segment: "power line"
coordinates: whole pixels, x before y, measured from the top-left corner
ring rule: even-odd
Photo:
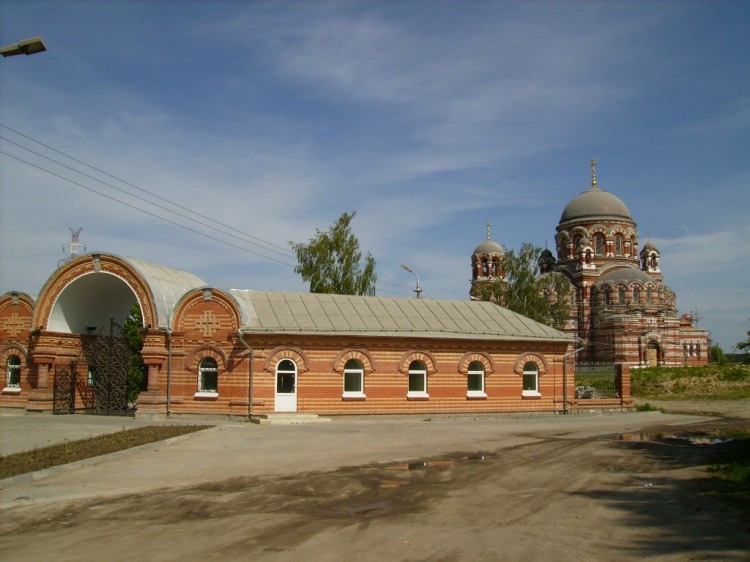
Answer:
[[[237,245],[210,235],[185,225],[156,214],[96,190],[88,186],[30,162],[4,151],[0,149],[0,154],[3,154],[27,165],[49,174],[53,176],[78,186],[91,192],[133,209],[144,213],[155,218],[205,237],[215,241],[271,261],[290,267],[295,267],[295,265],[274,258]]]
[[[133,188],[152,197],[212,223],[208,224],[198,221],[201,225],[221,233],[244,241],[285,257],[292,257],[293,253],[287,248],[240,230],[165,198],[87,163],[33,138],[0,122],[0,126],[12,132],[62,156]],[[103,184],[144,202],[188,220],[195,220],[178,212],[133,194],[125,190],[51,158],[30,148],[0,136],[0,139],[5,141],[83,176]],[[241,236],[220,230],[214,224],[219,225],[233,232],[238,232]],[[258,240],[262,245],[251,240]]]

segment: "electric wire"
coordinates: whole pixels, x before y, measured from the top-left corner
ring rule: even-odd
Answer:
[[[79,182],[63,176],[57,173],[25,160],[19,157],[1,150],[0,153],[53,176],[83,188],[84,189],[125,206],[144,213],[152,217],[207,238],[253,255],[290,267],[295,267],[295,265],[254,251],[221,239],[167,218],[159,215],[96,190]]]
[[[212,224],[196,221],[203,226],[210,229],[260,247],[265,250],[287,257],[293,257],[292,252],[278,245],[234,228],[212,218],[189,209],[181,205],[139,187],[90,165],[10,128],[0,123],[1,126],[12,131],[72,160],[136,189],[151,196],[208,221],[219,225],[231,231],[238,232],[241,236],[223,231]],[[185,219],[190,220],[195,220],[169,208],[129,192],[121,188],[74,168],[0,135],[0,140],[7,142],[69,170],[107,186],[136,199]],[[250,238],[260,241],[263,245],[246,238]]]

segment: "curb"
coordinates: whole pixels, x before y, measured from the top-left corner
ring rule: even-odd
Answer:
[[[32,472],[21,474],[3,479],[0,479],[0,489],[6,489],[18,484],[33,480],[41,480],[55,475],[61,473],[96,464],[120,457],[130,453],[144,450],[155,449],[161,446],[174,444],[208,432],[222,431],[227,426],[221,425],[217,425],[205,429],[169,438],[164,440],[156,441],[110,453],[55,466]]]

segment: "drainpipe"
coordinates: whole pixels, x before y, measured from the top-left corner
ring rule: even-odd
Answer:
[[[252,415],[253,395],[253,378],[254,372],[253,368],[254,356],[254,349],[244,340],[244,333],[240,330],[237,332],[239,339],[242,343],[250,352],[249,361],[248,397],[248,419],[251,419]]]
[[[565,415],[569,413],[568,398],[568,392],[567,359],[572,356],[580,352],[585,348],[586,344],[585,340],[582,340],[577,338],[577,342],[582,346],[574,350],[563,356],[563,393],[564,407],[563,411]]]
[[[169,417],[171,413],[171,381],[172,359],[172,330],[168,327],[166,331],[168,346],[168,353],[167,376],[167,396],[166,401],[167,417]]]

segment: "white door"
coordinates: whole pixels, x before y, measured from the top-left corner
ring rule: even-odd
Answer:
[[[276,376],[275,412],[297,412],[297,369],[295,363],[287,358],[277,363]]]

